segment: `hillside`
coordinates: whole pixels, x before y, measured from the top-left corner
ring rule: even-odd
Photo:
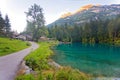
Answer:
[[[47,26],[50,27],[55,25],[55,24],[59,25],[63,25],[67,23],[67,24],[71,25],[76,24],[82,24],[86,22],[90,22],[90,20],[96,20],[100,19],[103,20],[110,19],[116,17],[116,15],[120,14],[120,4],[105,5],[96,5],[88,4],[90,5],[86,5],[82,7],[76,11],[72,13],[70,12],[67,13],[62,15],[59,19],[52,23]]]

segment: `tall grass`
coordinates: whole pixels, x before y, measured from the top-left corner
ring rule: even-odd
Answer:
[[[25,57],[26,64],[33,69],[36,74],[32,73],[30,75],[32,76],[24,75],[19,76],[15,79],[18,80],[30,80],[31,77],[33,78],[31,80],[90,80],[90,76],[81,72],[78,70],[73,69],[69,67],[61,67],[56,69],[55,67],[51,66],[48,64],[49,58],[53,53],[51,49],[50,50],[50,46],[52,46],[56,43],[54,42],[41,42],[39,43],[40,47],[37,50],[32,52],[32,53]],[[25,78],[27,77],[28,79]]]
[[[17,51],[27,48],[29,46],[28,43],[20,40],[16,40],[12,39],[12,40],[8,38],[0,38],[0,56],[3,56]]]
[[[47,65],[47,60],[53,52],[50,50],[50,46],[54,44],[46,42],[43,42],[39,43],[40,47],[36,50],[27,56],[25,58],[26,64],[34,70],[38,70],[50,68],[49,67],[48,63]]]

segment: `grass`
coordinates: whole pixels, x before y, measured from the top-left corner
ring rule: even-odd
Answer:
[[[79,71],[80,70],[73,69],[70,67],[64,67],[56,68],[52,66],[51,66],[48,64],[50,57],[53,53],[51,49],[50,50],[50,46],[52,46],[56,44],[56,42],[41,42],[39,43],[40,47],[38,49],[32,52],[27,56],[23,59],[25,60],[27,65],[34,70],[34,73],[32,73],[28,75],[26,75],[22,74],[16,77],[16,80],[90,80],[90,76]]]
[[[12,39],[12,40],[8,38],[0,38],[0,56],[3,56],[11,53],[16,52],[23,49],[27,48],[29,45],[28,44],[30,43],[19,40],[16,40]]]
[[[53,52],[50,50],[50,46],[55,44],[52,43],[44,42],[39,43],[40,47],[36,50],[27,56],[25,58],[26,64],[31,68],[34,70],[38,70],[50,68],[49,67],[47,63],[47,60]]]
[[[118,39],[115,39],[114,44],[118,46],[120,46],[120,38],[116,38]]]
[[[24,75],[20,76],[15,80],[34,80],[34,79],[33,75],[29,74],[31,75]]]

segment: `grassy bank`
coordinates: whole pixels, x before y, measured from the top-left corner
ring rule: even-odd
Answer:
[[[90,80],[90,76],[81,72],[78,70],[73,69],[69,67],[63,67],[57,68],[53,66],[51,66],[47,63],[49,63],[49,59],[50,57],[53,53],[51,49],[50,50],[50,46],[52,46],[56,44],[56,42],[41,42],[39,43],[40,47],[36,50],[32,52],[32,53],[27,56],[26,56],[24,60],[25,60],[27,65],[34,70],[31,74],[27,75],[22,74],[18,76],[17,76],[16,80]]]
[[[0,38],[0,56],[3,56],[11,53],[16,52],[23,49],[27,48],[29,46],[28,43],[20,40],[12,40],[8,38]]]

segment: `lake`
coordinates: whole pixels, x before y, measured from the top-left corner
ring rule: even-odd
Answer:
[[[114,77],[120,77],[120,47],[116,46],[114,46],[106,44],[87,44],[77,43],[73,43],[71,44],[60,44],[54,47],[53,48],[53,49],[55,53],[52,57],[53,60],[61,65],[66,66],[71,66],[72,68],[76,68],[83,72],[95,75],[95,76],[99,76]]]

